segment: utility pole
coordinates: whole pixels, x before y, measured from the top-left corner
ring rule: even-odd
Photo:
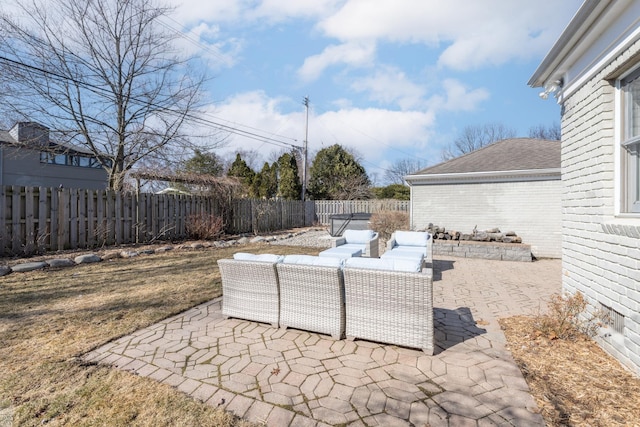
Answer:
[[[305,96],[303,100],[303,105],[304,103],[306,113],[305,128],[305,135],[303,147],[302,159],[303,163],[302,168],[302,200],[305,201],[306,199],[307,173],[307,167],[308,129],[309,100],[309,96]]]

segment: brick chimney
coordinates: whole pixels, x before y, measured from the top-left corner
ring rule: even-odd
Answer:
[[[49,128],[34,122],[17,122],[9,132],[12,137],[21,144],[30,145],[48,146],[49,142]]]

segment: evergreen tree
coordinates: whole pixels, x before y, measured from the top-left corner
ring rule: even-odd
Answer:
[[[248,196],[253,196],[252,188],[254,180],[255,180],[256,174],[247,164],[241,157],[239,153],[236,153],[236,158],[227,172],[227,176],[231,177],[235,177],[239,179],[245,190],[244,194]]]
[[[302,186],[298,174],[298,168],[295,154],[293,153],[285,153],[277,160],[278,172],[278,196],[287,200],[300,200],[301,196]]]
[[[224,170],[224,165],[220,158],[215,153],[204,153],[198,149],[195,149],[193,157],[185,161],[180,169],[182,172],[202,175],[221,176]]]
[[[371,189],[377,199],[387,199],[406,200],[410,200],[410,190],[408,186],[399,184],[391,184],[384,187],[378,187]]]
[[[278,184],[277,175],[277,165],[275,162],[271,167],[266,161],[261,171],[254,180],[253,191],[254,195],[260,198],[267,199],[271,199],[275,197],[277,193]]]
[[[335,144],[318,152],[310,168],[310,177],[308,191],[311,198],[317,200],[327,199],[332,200],[343,199],[350,200],[370,198],[370,181],[363,166],[358,163],[354,156],[339,145]]]

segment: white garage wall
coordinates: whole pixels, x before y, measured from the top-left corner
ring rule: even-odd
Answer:
[[[533,255],[538,258],[560,258],[562,245],[561,202],[562,184],[560,180],[541,181],[459,184],[415,185],[411,187],[411,229],[418,230],[427,228],[429,223],[449,229],[466,233],[470,233],[477,224],[478,231],[498,227],[502,232],[513,231],[523,239],[523,243],[531,245]]]

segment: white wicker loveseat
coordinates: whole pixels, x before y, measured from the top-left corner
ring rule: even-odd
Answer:
[[[344,270],[346,329],[346,335],[348,339],[358,338],[422,349],[427,354],[432,355],[434,350],[433,294],[433,276],[431,268],[421,269],[421,261],[408,259],[374,259],[352,258],[346,260]]]

